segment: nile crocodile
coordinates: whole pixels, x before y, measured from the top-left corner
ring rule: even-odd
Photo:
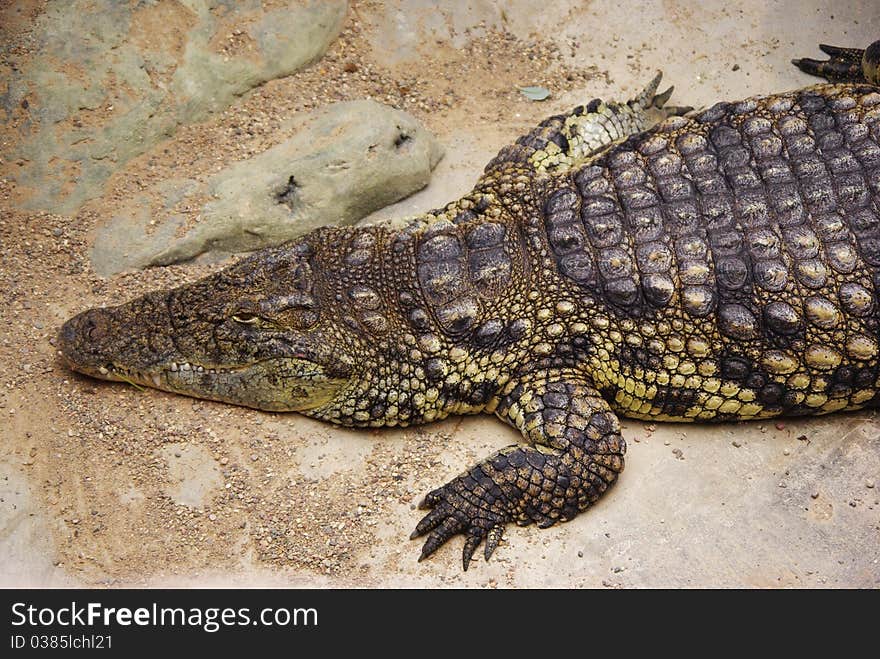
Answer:
[[[574,518],[607,491],[624,467],[625,443],[618,418],[699,422],[756,419],[857,409],[880,404],[880,90],[876,76],[861,82],[829,84],[716,105],[687,117],[674,114],[648,129],[649,116],[669,95],[655,96],[656,81],[639,97],[625,104],[592,103],[546,121],[497,155],[469,194],[398,229],[382,225],[353,228],[322,228],[284,245],[265,249],[203,280],[108,308],[91,309],[66,322],[60,334],[60,352],[71,367],[89,375],[267,410],[290,410],[336,424],[365,427],[400,426],[430,422],[454,414],[492,413],[521,432],[524,442],[499,450],[424,498],[428,510],[412,537],[427,535],[420,561],[456,534],[464,534],[463,568],[483,541],[488,560],[508,523],[545,527]],[[853,74],[851,50],[839,66],[803,64],[824,75]]]

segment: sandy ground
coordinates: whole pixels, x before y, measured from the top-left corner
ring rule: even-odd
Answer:
[[[90,380],[65,370],[55,355],[54,335],[65,318],[88,307],[116,303],[145,291],[200,276],[218,264],[194,264],[100,278],[89,267],[88,250],[95,231],[131,194],[172,176],[207,177],[225,163],[258,153],[286,138],[274,129],[291,116],[328,102],[368,96],[410,111],[436,133],[448,151],[426,190],[376,214],[385,218],[428,210],[466,191],[495,151],[547,115],[597,96],[630,98],[660,67],[676,90],[673,102],[695,106],[810,84],[788,61],[815,52],[817,42],[863,46],[880,36],[880,9],[872,0],[829,2],[641,2],[637,17],[611,0],[550,3],[536,16],[525,2],[468,2],[439,17],[425,0],[388,2],[354,2],[344,33],[323,60],[304,72],[263,85],[208,122],[188,127],[117,172],[101,197],[70,218],[23,210],[13,179],[15,162],[0,162],[0,337],[0,584],[22,586],[290,585],[294,586],[555,587],[879,587],[880,579],[880,418],[873,411],[820,418],[712,426],[623,424],[629,447],[627,470],[614,490],[587,514],[549,530],[510,528],[491,562],[460,572],[460,539],[451,542],[429,561],[416,563],[419,545],[406,539],[421,515],[414,506],[421,497],[491,451],[517,440],[515,433],[492,418],[456,418],[421,428],[369,432],[340,430],[294,415],[271,414]],[[41,2],[3,3],[4,38],[14,43],[9,56],[21,63],[28,57],[28,17],[41,10]],[[515,86],[542,84],[555,93],[547,103],[529,102]]]

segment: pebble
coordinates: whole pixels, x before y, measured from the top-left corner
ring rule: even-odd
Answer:
[[[785,423],[781,422],[777,422],[776,424],[775,422],[775,428],[780,431],[785,429],[786,426]]]
[[[869,489],[873,489],[875,486],[875,481],[871,480],[867,480],[869,481],[866,481],[865,486]]]
[[[814,491],[810,495],[812,499],[816,499],[819,497],[819,493],[818,491]]]
[[[741,443],[735,440],[730,443],[736,448],[740,448],[742,445]]]
[[[578,557],[581,558],[583,557],[583,551],[579,550],[577,553]]]
[[[786,456],[790,455],[790,452],[787,448],[783,450],[783,455],[787,455]]]

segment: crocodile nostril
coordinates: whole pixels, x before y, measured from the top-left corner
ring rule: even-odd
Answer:
[[[73,363],[80,363],[86,355],[91,354],[110,334],[112,330],[109,313],[103,309],[92,309],[76,316],[64,323],[59,333],[59,347],[63,356]]]

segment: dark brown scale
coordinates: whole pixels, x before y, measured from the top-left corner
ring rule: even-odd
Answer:
[[[779,335],[790,336],[798,336],[804,329],[803,319],[797,310],[789,304],[784,302],[773,302],[763,308],[764,323],[766,328],[770,331]]]
[[[700,393],[698,390],[682,388],[660,387],[657,392],[655,399],[655,405],[665,414],[671,416],[682,416],[698,399]]]

